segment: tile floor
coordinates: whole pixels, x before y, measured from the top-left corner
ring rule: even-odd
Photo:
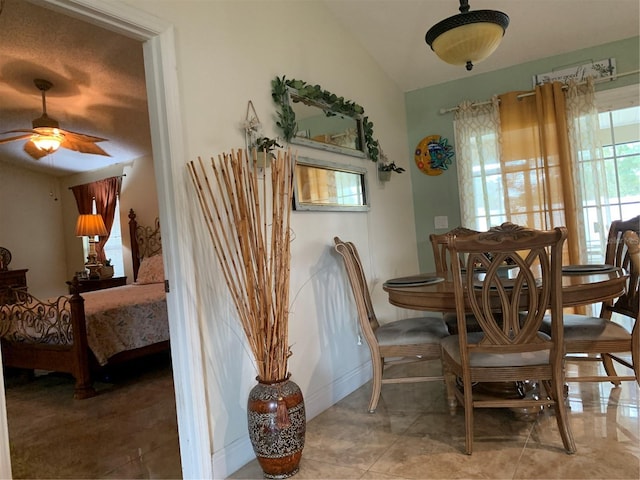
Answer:
[[[464,431],[462,411],[451,417],[446,404],[444,386],[439,381],[419,384],[386,385],[376,414],[366,413],[370,392],[370,382],[307,423],[307,441],[297,479],[440,479],[461,478],[522,479],[639,479],[640,475],[640,387],[627,381],[618,389],[607,383],[569,384],[570,420],[578,451],[574,456],[565,455],[552,412],[543,412],[533,421],[517,420],[509,410],[481,410],[476,413],[474,454],[464,455]],[[167,364],[115,385],[102,384],[103,395],[80,402],[69,399],[70,383],[65,377],[53,376],[40,378],[35,382],[7,386],[7,395],[11,447],[14,478],[180,478],[180,471],[171,372]],[[230,479],[260,479],[263,475],[255,460],[231,475]]]
[[[173,383],[169,357],[164,355],[131,365],[127,369],[114,372],[113,383],[96,383],[99,396],[84,400],[73,400],[73,380],[69,377],[57,374],[36,377],[35,381],[27,381],[19,377],[7,377],[6,393],[12,473],[14,479],[49,478],[56,479],[81,478],[85,479],[110,478],[129,479],[136,478],[181,479],[181,471]]]
[[[476,410],[473,456],[464,455],[464,427],[462,410],[450,417],[446,403],[444,385],[438,381],[419,384],[392,384],[383,386],[381,401],[375,414],[366,413],[370,392],[370,384],[365,385],[312,420],[307,425],[306,442],[299,473],[293,478],[304,479],[459,479],[466,478],[515,479],[640,479],[640,389],[636,383],[626,382],[619,388],[614,388],[608,383],[569,383],[570,421],[578,451],[574,456],[564,452],[554,416],[546,410],[533,421],[516,420],[512,411],[500,409]],[[252,461],[232,475],[231,479],[257,479],[263,477],[257,461]],[[594,368],[590,362],[580,364],[581,369]]]

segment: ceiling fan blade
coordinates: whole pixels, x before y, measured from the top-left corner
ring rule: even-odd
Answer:
[[[3,144],[8,143],[12,141],[20,140],[28,138],[32,135],[30,134],[25,134],[17,136],[3,139],[0,139],[0,144]],[[2,132],[5,133],[10,133],[8,132]]]
[[[66,136],[60,146],[64,148],[82,153],[94,154],[98,155],[111,156],[106,152],[100,147],[91,141],[79,141],[70,136]]]
[[[81,133],[61,129],[61,133],[67,137],[72,137],[73,141],[82,142],[94,142],[109,141],[106,139]]]
[[[32,134],[37,133],[35,130],[31,129],[14,129],[16,130],[11,130],[3,132],[0,132],[0,136],[1,134],[16,133],[30,133]]]
[[[26,153],[36,160],[38,160],[43,157],[47,155],[47,152],[41,150],[32,142],[34,141],[29,140],[29,141],[25,143],[24,148],[23,148]]]

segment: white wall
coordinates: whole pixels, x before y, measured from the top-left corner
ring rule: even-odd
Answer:
[[[186,320],[197,322],[202,330],[208,402],[214,449],[214,469],[223,477],[254,457],[247,440],[246,419],[246,398],[256,375],[225,286],[205,235],[186,172],[186,162],[244,147],[244,137],[241,127],[248,100],[252,100],[268,137],[281,134],[275,126],[275,106],[272,101],[270,81],[277,75],[306,80],[363,105],[389,158],[406,168],[411,157],[407,149],[403,95],[363,50],[357,47],[320,2],[239,1],[197,2],[130,0],[126,2],[175,24],[177,67],[187,157],[173,159],[175,177],[171,186],[178,195],[189,195],[191,209],[183,214],[191,217],[192,231],[183,233],[183,241],[192,243],[196,270],[195,291],[189,293],[197,304],[198,317]],[[335,234],[358,244],[374,291],[374,302],[381,316],[406,316],[409,312],[397,311],[388,305],[380,284],[385,278],[417,272],[417,258],[411,187],[408,174],[396,175],[390,183],[378,185],[373,162],[316,150],[297,148],[299,155],[368,167],[372,209],[369,213],[325,213],[295,212],[291,220],[295,236],[292,247],[290,342],[293,353],[290,364],[293,379],[302,387],[310,417],[315,415],[357,387],[369,377],[367,346],[358,346],[353,306],[342,265],[331,249]]]
[[[34,296],[44,299],[66,293],[66,254],[64,239],[63,215],[64,201],[59,180],[55,177],[22,168],[0,161],[0,178],[2,182],[0,189],[0,245],[10,250],[12,259],[9,269],[29,269],[26,274],[29,291]]]

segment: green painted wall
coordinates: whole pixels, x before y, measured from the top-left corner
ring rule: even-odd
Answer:
[[[508,68],[405,93],[408,133],[409,151],[413,152],[420,140],[429,135],[439,135],[448,139],[450,144],[454,146],[453,113],[440,114],[440,110],[454,107],[464,100],[481,101],[487,100],[493,95],[513,91],[528,91],[532,89],[532,75],[609,58],[615,58],[618,73],[637,71],[640,67],[640,36],[522,64]],[[434,270],[432,251],[428,238],[431,233],[443,233],[460,224],[460,214],[456,165],[458,160],[454,157],[452,166],[440,176],[428,176],[421,172],[411,160],[410,173],[412,180],[417,241],[420,266],[422,272]],[[601,90],[639,83],[639,74],[620,77],[617,81],[597,84],[596,89]],[[448,229],[434,229],[435,216],[448,216]]]

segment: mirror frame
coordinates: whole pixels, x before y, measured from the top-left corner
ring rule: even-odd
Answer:
[[[337,204],[304,203],[299,201],[299,195],[297,186],[297,168],[294,174],[295,176],[293,184],[293,211],[334,211],[357,212],[365,212],[370,210],[369,192],[366,168],[313,159],[306,157],[299,157],[295,165],[315,166],[320,168],[355,174],[361,177],[362,194],[364,199],[364,205],[335,205]]]
[[[373,136],[373,125],[364,114],[364,108],[356,103],[345,99],[323,89],[318,85],[310,85],[301,80],[287,79],[283,76],[272,79],[272,97],[274,101],[280,108],[276,125],[282,129],[286,141],[292,143],[369,159],[377,163],[379,156],[379,143]],[[319,108],[324,111],[352,118],[358,123],[358,129],[361,136],[363,150],[355,150],[297,137],[298,126],[292,104],[297,101]]]

